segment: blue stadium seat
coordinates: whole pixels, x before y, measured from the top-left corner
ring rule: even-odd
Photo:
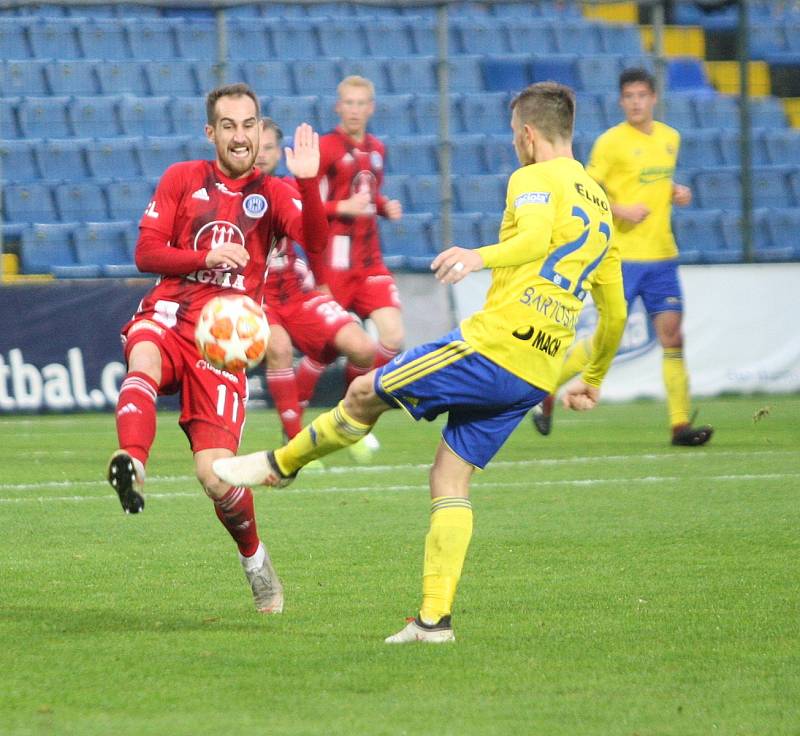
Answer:
[[[737,130],[724,130],[719,132],[719,138],[722,155],[722,163],[726,165],[737,166],[741,163],[741,136]],[[765,130],[753,128],[751,132],[751,161],[754,166],[768,166],[771,162],[766,146]]]
[[[353,5],[354,14],[358,17],[378,18],[382,19],[387,18],[394,18],[399,16],[402,8],[393,6],[373,5]]]
[[[764,207],[787,208],[794,206],[793,196],[789,184],[788,174],[793,170],[784,167],[759,167],[753,169],[752,183],[753,203],[754,207]]]
[[[738,106],[735,98],[727,95],[704,95],[692,97],[699,128],[700,127],[725,129],[738,123],[739,116]]]
[[[710,90],[711,86],[708,81],[702,62],[700,60],[692,58],[685,58],[681,59],[669,59],[667,69],[667,88],[672,91],[683,90],[701,90],[705,89]]]
[[[729,163],[723,159],[720,140],[720,132],[715,129],[699,129],[684,131],[681,136],[678,163],[678,168],[713,168]]]
[[[512,53],[539,54],[550,54],[556,52],[556,43],[551,24],[540,19],[529,19],[524,21],[511,23],[508,28],[509,48]]]
[[[116,8],[114,4],[105,4],[101,5],[87,5],[65,6],[67,16],[73,18],[79,18],[82,20],[89,19],[102,18],[107,19],[116,17]]]
[[[180,135],[201,136],[203,133],[206,122],[205,97],[171,97],[168,104],[169,117],[172,121],[172,125],[175,134]]]
[[[698,127],[698,122],[695,115],[695,109],[692,94],[671,93],[663,99],[665,113],[664,116],[664,121],[682,132]],[[615,100],[618,115],[621,116],[618,104]]]
[[[129,245],[127,241],[128,222],[112,222],[95,223],[91,222],[80,225],[75,228],[73,235],[73,241],[77,262],[84,265],[111,266],[127,265],[132,267],[126,275],[137,275],[131,256]],[[118,270],[108,272],[103,275],[121,275]]]
[[[336,95],[318,95],[316,107],[318,130],[322,132],[332,131],[338,125],[340,121],[335,109],[338,98]]]
[[[440,122],[440,106],[438,94],[418,94],[415,99],[413,107],[417,131],[422,134],[438,134]],[[463,132],[464,130],[460,109],[461,95],[451,94],[449,98],[449,130],[451,134]]]
[[[789,53],[800,53],[800,22],[796,14],[786,26],[787,49]]]
[[[721,223],[724,241],[729,253],[734,255],[736,261],[742,260],[744,247],[743,238],[744,229],[741,214],[735,211],[724,211],[721,217]],[[757,254],[769,251],[772,247],[770,232],[767,225],[768,219],[768,211],[763,208],[753,209],[752,226],[753,250]],[[713,262],[718,262],[730,260],[718,256]]]
[[[403,207],[407,207],[409,200],[407,187],[411,178],[407,175],[402,175],[394,174],[385,176],[381,187],[381,191],[383,195],[390,199],[396,199],[403,203]]]
[[[186,59],[211,60],[217,58],[217,33],[215,21],[196,19],[182,24],[176,25],[174,29],[177,48],[179,58]],[[239,38],[231,37],[231,47],[235,47]]]
[[[188,159],[186,148],[186,139],[182,137],[170,136],[160,136],[158,137],[150,137],[136,141],[136,149],[143,176],[149,178],[160,177],[170,164]]]
[[[244,81],[256,90],[269,90],[270,94],[279,95],[291,95],[295,92],[290,69],[290,65],[283,61],[256,61],[241,64],[241,71]]]
[[[517,20],[524,20],[541,16],[539,5],[534,3],[505,3],[501,2],[492,4],[492,9],[495,16],[501,18]]]
[[[122,130],[125,135],[145,136],[150,135],[166,135],[172,133],[172,125],[169,112],[170,98],[165,96],[153,97],[133,97],[128,95],[121,97],[118,107],[119,117]]]
[[[60,224],[37,224],[31,229],[23,233],[20,249],[20,264],[22,273],[52,273],[53,266],[71,266],[76,265],[76,261],[72,246],[72,234],[75,224],[58,223]]]
[[[46,62],[39,60],[27,60],[23,61],[8,61],[4,63],[0,60],[0,93],[5,97],[18,96],[46,96],[51,94],[45,75]]]
[[[118,19],[92,19],[92,20],[78,24],[77,28],[79,39],[85,58],[89,59],[118,60],[131,58],[131,52],[129,46],[124,22]]]
[[[134,58],[144,61],[152,61],[178,59],[178,55],[175,40],[175,27],[183,24],[182,20],[168,19],[149,19],[137,18],[125,20],[128,41]]]
[[[40,169],[45,180],[50,181],[82,181],[90,178],[84,151],[93,143],[89,138],[74,138],[72,139],[54,139],[44,140],[37,148],[37,156]]]
[[[9,139],[22,137],[18,122],[17,109],[19,105],[20,99],[16,97],[4,97],[0,106],[0,135]]]
[[[13,223],[28,222],[51,223],[60,220],[52,199],[49,187],[42,183],[36,182],[23,184],[9,184],[4,187],[3,195],[5,208],[5,221]]]
[[[414,136],[402,136],[394,137],[386,141],[387,151],[387,173],[396,174],[400,173],[413,175],[428,174],[436,174],[438,170],[438,155],[437,148],[438,138],[432,135],[426,136],[418,135]]]
[[[427,93],[435,91],[437,87],[434,58],[426,56],[393,59],[387,68],[387,72],[391,89],[396,93],[404,93],[408,92]]]
[[[389,92],[390,88],[388,76],[386,70],[393,61],[391,58],[374,56],[357,59],[343,59],[338,63],[339,79],[352,75],[363,76],[371,81],[375,87],[376,94],[380,96]]]
[[[502,135],[487,135],[485,155],[487,160],[488,171],[494,173],[508,175],[518,168],[519,164],[512,142],[510,130],[508,134]]]
[[[753,127],[764,128],[776,128],[778,129],[787,127],[787,120],[784,108],[781,101],[775,97],[752,97],[750,100],[750,111],[751,123]]]
[[[316,58],[321,54],[313,28],[307,21],[291,20],[284,20],[279,22],[271,21],[266,27],[269,31],[273,48],[278,59],[303,59]]]
[[[36,162],[36,150],[39,146],[31,141],[9,140],[0,140],[0,181],[6,181],[25,182],[40,179],[40,172]]]
[[[399,95],[385,95],[377,97],[375,105],[375,112],[370,121],[370,129],[379,135],[412,135],[415,131],[415,126],[412,108],[413,94],[401,94]]]
[[[248,22],[262,17],[261,10],[261,6],[257,4],[247,4],[249,5],[232,6],[224,9],[229,23],[241,21]],[[269,7],[274,7],[271,3]]]
[[[337,20],[342,17],[350,17],[354,15],[353,7],[350,3],[344,2],[321,2],[307,6],[307,12],[310,18],[315,20],[320,19],[332,18]]]
[[[556,55],[533,55],[532,60],[532,82],[547,81],[556,81],[577,89],[581,83],[578,77],[576,63],[577,57],[573,54],[560,54]]]
[[[3,51],[3,58],[10,59],[17,59],[21,60],[32,58],[32,53],[28,41],[27,28],[29,24],[21,19],[4,17],[0,19],[0,47]]]
[[[241,70],[242,64],[235,62],[219,65],[212,61],[195,60],[190,62],[197,84],[198,95],[204,95],[222,84],[228,84],[242,81],[244,76]]]
[[[45,59],[55,57],[62,60],[73,59],[80,59],[83,55],[78,40],[75,23],[67,20],[41,20],[29,25],[28,34],[34,58]]]
[[[591,151],[592,146],[596,137],[594,133],[582,134],[577,128],[573,136],[572,149],[574,158],[585,165],[587,164]]]
[[[364,24],[365,32],[369,53],[374,56],[386,56],[392,58],[413,55],[415,50],[408,20],[401,17],[386,17]]]
[[[449,85],[451,91],[466,93],[483,91],[483,79],[481,67],[481,59],[477,56],[453,56],[449,62]]]
[[[262,17],[281,20],[287,18],[295,19],[308,17],[307,8],[305,5],[290,3],[270,3],[262,6]]]
[[[335,61],[330,59],[316,59],[312,60],[298,60],[291,64],[295,93],[301,95],[333,94],[340,79],[337,66]],[[277,94],[269,88],[270,94]]]
[[[68,113],[75,135],[83,137],[111,137],[121,133],[117,111],[117,107],[120,97],[113,97],[92,96],[88,97],[72,97],[69,103]]]
[[[766,224],[769,231],[772,248],[770,252],[762,254],[765,259],[775,259],[780,260],[797,259],[800,255],[800,240],[797,239],[800,232],[800,208],[769,209],[766,219]]]
[[[484,88],[488,91],[509,91],[516,92],[531,84],[531,73],[528,54],[509,54],[507,55],[489,55],[481,60],[481,64]]]
[[[416,54],[430,56],[438,56],[437,22],[435,18],[429,17],[427,18],[420,18],[410,23],[410,28]],[[448,51],[451,55],[461,53],[460,40],[451,26],[449,31],[448,44]]]
[[[759,59],[763,59],[768,56],[775,53],[780,53],[788,50],[787,39],[783,27],[777,23],[773,22],[769,23],[751,23],[749,30],[749,50],[752,58]]]
[[[507,181],[507,177],[503,175],[491,174],[489,175],[478,175],[455,177],[454,182],[454,188],[459,211],[466,212],[488,211],[495,210],[502,211],[505,204],[505,196]]]
[[[407,268],[420,271],[428,270],[431,262],[436,255],[431,236],[431,228],[432,218],[431,214],[407,214],[399,220],[388,220],[382,217],[379,221],[381,243],[384,261],[389,268]]]
[[[162,9],[156,6],[149,6],[139,5],[132,3],[115,3],[116,7],[116,16],[122,19],[137,17],[136,18],[162,18]]]
[[[595,54],[603,52],[599,31],[596,25],[583,21],[577,22],[561,22],[553,24],[552,29],[557,52],[561,53],[584,54]]]
[[[459,39],[460,46],[464,53],[481,55],[510,53],[511,49],[508,36],[507,24],[501,20],[489,17],[481,18],[457,17],[450,23]]]
[[[140,139],[134,138],[117,137],[97,140],[94,145],[87,147],[86,152],[87,161],[91,175],[94,179],[135,178],[142,174],[137,152],[137,145]]]
[[[490,243],[482,241],[479,225],[483,217],[481,213],[453,213],[451,220],[452,238],[450,242],[445,242],[441,218],[434,219],[432,228],[433,246],[439,250],[443,250],[453,245],[469,248],[476,247]]]
[[[703,252],[708,251],[712,252],[724,250],[724,243],[721,227],[721,211],[714,209],[693,210],[675,208],[673,212],[673,230],[679,250],[681,262],[688,263],[694,263],[703,262]]]
[[[611,55],[582,55],[578,56],[576,63],[577,73],[580,85],[579,89],[586,92],[611,93],[618,91],[618,82],[620,70],[620,62],[619,57]]]
[[[769,163],[779,165],[783,164],[790,165],[800,165],[800,131],[795,129],[773,130],[768,129],[764,133],[764,140],[769,159]]]
[[[201,89],[196,77],[193,62],[180,60],[168,61],[170,62],[160,61],[146,63],[142,65],[152,95],[161,96],[190,96],[202,94],[208,91]]]
[[[105,189],[108,200],[110,218],[82,218],[88,220],[101,220],[105,219],[120,220],[132,220],[138,222],[152,197],[154,187],[149,180],[141,179],[130,180],[116,180],[105,185]]]
[[[461,105],[465,131],[469,133],[510,133],[509,123],[510,117],[509,106],[509,96],[503,92],[488,93],[465,95],[462,99]]]
[[[409,212],[440,212],[442,200],[441,195],[441,183],[439,175],[420,175],[418,176],[410,177],[406,184],[408,208]]]
[[[99,80],[95,72],[97,62],[88,60],[74,60],[72,61],[54,61],[46,64],[44,70],[48,85],[52,94],[59,95],[94,95],[100,93]]]
[[[65,222],[92,221],[100,221],[108,219],[108,210],[102,187],[97,182],[85,181],[58,185],[54,187],[54,196],[61,220]]]
[[[638,27],[634,25],[612,24],[601,23],[598,27],[602,50],[603,52],[633,56],[642,54],[641,36]]]
[[[493,244],[499,242],[499,235],[501,220],[501,215],[496,212],[484,212],[481,217],[478,224],[481,245]]]
[[[62,137],[68,137],[73,135],[67,112],[68,97],[58,96],[60,97],[27,97],[22,99],[17,108],[18,121],[23,136],[27,138]]]
[[[243,67],[244,71],[249,64],[256,64],[271,59],[274,55],[270,43],[270,37],[267,23],[259,20],[240,18],[231,18],[228,22],[229,39],[235,39],[235,43],[229,43],[229,57],[233,60],[248,61]]]
[[[186,160],[211,160],[215,158],[215,147],[204,137],[197,136],[193,137],[188,137],[186,141]]]
[[[613,95],[608,94],[597,97],[603,109],[604,115],[609,127],[620,123],[624,118],[619,102],[619,98],[618,94]]]
[[[367,55],[369,51],[366,38],[366,32],[361,23],[352,19],[335,19],[328,19],[316,25],[322,55],[326,57],[359,57]]]
[[[317,100],[315,96],[275,96],[269,99],[269,104],[265,107],[264,112],[274,119],[289,136],[299,124],[305,122],[310,124],[314,127],[318,128],[317,120],[318,116],[316,106]]]
[[[101,92],[106,95],[117,94],[130,94],[144,97],[150,93],[146,77],[143,68],[143,64],[135,61],[112,61],[99,64],[96,69],[99,80]]]
[[[605,130],[608,126],[603,105],[599,97],[594,94],[577,94],[576,105],[576,111],[575,130],[579,132],[594,136]]]
[[[453,174],[460,175],[486,174],[490,172],[486,159],[485,151],[486,147],[486,134],[481,134],[454,135],[451,139],[451,169]]]
[[[716,169],[718,170],[700,171],[694,176],[694,189],[697,194],[699,206],[703,208],[712,208],[728,210],[737,210],[741,205],[741,185],[738,171],[734,169]]]

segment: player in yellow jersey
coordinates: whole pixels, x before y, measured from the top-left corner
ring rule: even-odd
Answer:
[[[705,444],[714,432],[711,426],[691,427],[690,416],[689,380],[683,357],[682,313],[683,301],[678,276],[678,250],[672,233],[670,220],[672,205],[685,206],[691,203],[691,189],[672,182],[680,143],[679,132],[653,118],[656,101],[655,80],[645,69],[626,69],[620,76],[620,103],[626,119],[601,135],[596,141],[586,171],[603,186],[609,198],[614,217],[615,241],[620,250],[626,301],[630,305],[637,296],[641,296],[663,349],[663,374],[672,431],[671,440],[673,445],[696,446]],[[577,342],[571,350],[558,379],[559,387],[581,371],[590,360],[591,343],[587,340]],[[554,400],[552,395],[532,411],[533,424],[541,434],[548,435],[551,429]]]
[[[626,318],[619,254],[613,239],[610,207],[603,191],[571,155],[575,98],[571,89],[549,81],[530,86],[512,101],[511,125],[516,152],[522,166],[510,176],[499,242],[472,250],[454,246],[437,255],[431,266],[442,283],[451,284],[482,268],[492,268],[492,281],[484,307],[443,338],[404,352],[384,366],[354,380],[340,405],[319,417],[284,446],[272,452],[255,453],[215,465],[215,472],[230,482],[285,486],[307,462],[359,441],[387,409],[401,407],[416,420],[449,414],[430,474],[432,504],[430,526],[425,544],[422,604],[418,615],[386,643],[454,641],[450,612],[472,532],[472,511],[469,495],[470,479],[476,468],[484,468],[527,412],[553,390],[565,352],[574,338],[575,326],[586,294],[591,291],[600,314],[592,358],[579,381],[565,394],[565,405],[580,410],[592,408],[598,400],[599,387],[618,346]]]

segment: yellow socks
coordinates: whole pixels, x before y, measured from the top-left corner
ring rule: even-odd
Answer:
[[[663,376],[667,397],[667,403],[671,427],[689,423],[690,400],[689,395],[689,380],[684,361],[682,348],[665,348],[663,352]]]
[[[438,622],[443,616],[450,614],[453,601],[472,534],[473,524],[473,515],[470,499],[461,497],[440,497],[432,499],[430,529],[426,537],[423,576],[423,600],[419,615],[423,622],[431,624]]]
[[[362,439],[371,429],[372,425],[363,424],[346,414],[343,400],[333,409],[316,418],[285,445],[275,451],[275,457],[281,471],[286,475],[291,475],[311,461],[322,457],[334,451],[351,445]]]
[[[562,366],[561,372],[558,378],[557,386],[561,386],[566,383],[576,375],[582,372],[585,367],[590,362],[592,345],[591,338],[585,338],[574,343],[567,356]]]

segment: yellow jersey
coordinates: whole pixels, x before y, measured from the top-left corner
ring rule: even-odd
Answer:
[[[593,287],[607,286],[610,294],[600,300],[604,304],[610,299],[617,314],[621,311],[624,323],[625,310],[619,253],[612,237],[612,220],[609,203],[603,190],[574,159],[563,157],[519,168],[509,179],[499,243],[479,248],[485,267],[494,269],[484,308],[461,322],[462,333],[467,343],[491,360],[529,383],[551,392],[556,389],[557,379],[567,348],[571,345],[585,296]],[[617,348],[618,338],[597,348],[600,354],[593,357],[594,372],[583,373],[585,382],[599,385]]]
[[[594,144],[586,171],[602,185],[612,203],[627,205],[641,203],[649,208],[650,214],[639,224],[614,219],[615,239],[619,247],[622,259],[626,261],[650,261],[677,258],[678,251],[671,228],[673,178],[680,142],[679,132],[663,123],[654,120],[652,133],[647,135],[624,121],[603,133]]]

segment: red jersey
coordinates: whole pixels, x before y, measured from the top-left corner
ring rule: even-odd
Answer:
[[[151,319],[192,339],[199,311],[209,298],[226,293],[243,293],[261,303],[268,255],[278,238],[285,234],[306,244],[310,250],[322,250],[326,241],[327,227],[315,180],[301,180],[297,184],[302,196],[302,206],[296,191],[280,180],[257,172],[240,179],[229,179],[212,160],[175,163],[167,169],[141,219],[136,261],[140,270],[162,274],[159,281],[142,300],[136,317]],[[246,248],[251,258],[243,269],[206,268],[206,251],[233,242]]]
[[[384,208],[387,198],[380,193],[384,172],[385,147],[379,140],[368,133],[360,143],[348,136],[339,126],[334,131],[320,137],[320,191],[329,221],[328,247],[326,253],[326,267],[335,271],[357,270],[385,272],[380,246],[377,219],[377,215],[385,214]],[[348,198],[358,191],[367,191],[371,194],[372,212],[355,218],[336,215],[337,202]],[[327,283],[327,275],[316,272],[316,264],[313,264],[318,282]]]

